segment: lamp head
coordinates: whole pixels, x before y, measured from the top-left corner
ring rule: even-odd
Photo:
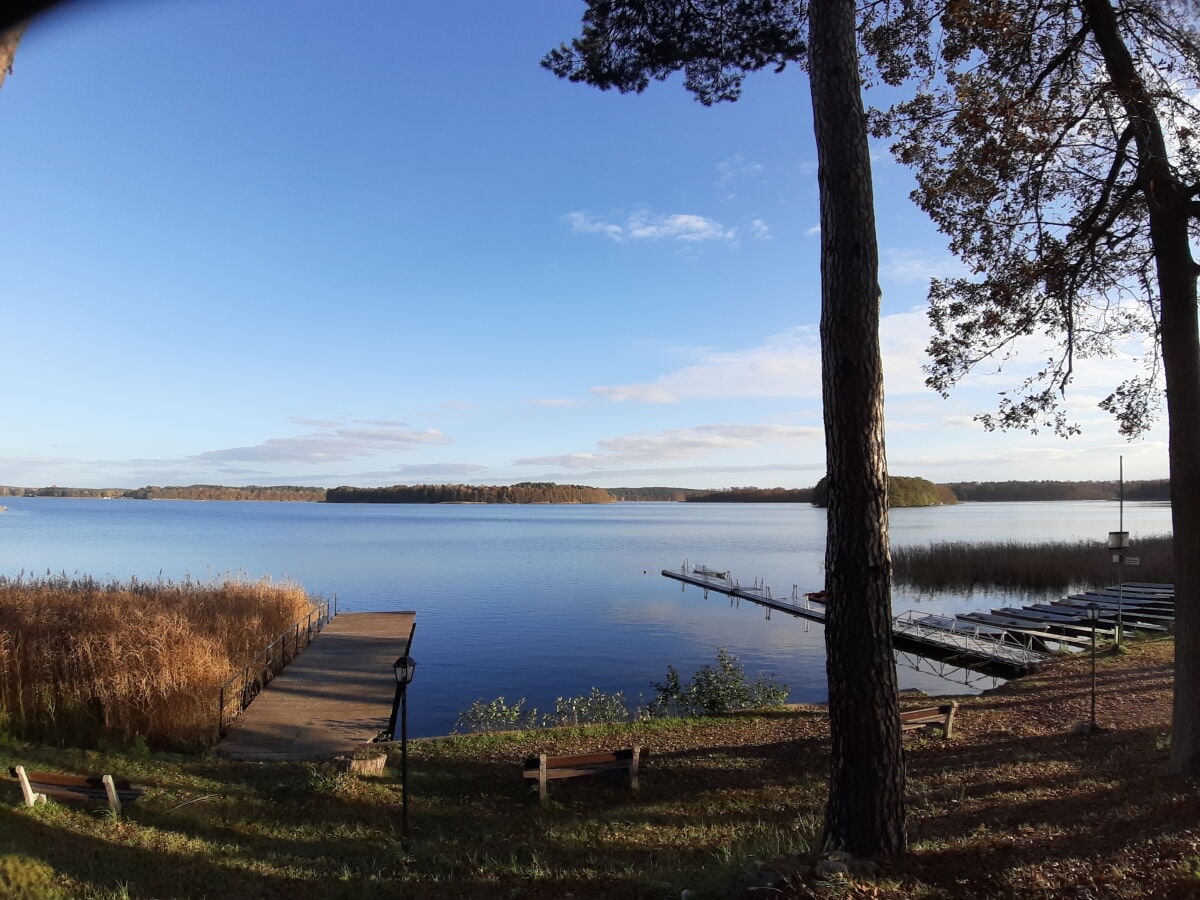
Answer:
[[[405,686],[412,682],[415,672],[416,662],[410,656],[404,656],[397,659],[393,664],[394,675],[397,683]]]
[[[1086,615],[1089,620],[1094,623],[1099,619],[1101,608],[1096,602],[1089,602],[1086,608]]]

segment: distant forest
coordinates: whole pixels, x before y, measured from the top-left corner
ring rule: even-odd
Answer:
[[[378,488],[337,487],[326,492],[325,501],[331,503],[482,503],[505,504],[540,503],[611,503],[615,498],[607,491],[589,486],[526,482],[508,486],[453,485],[400,485]]]
[[[734,487],[726,489],[696,493],[686,499],[691,502],[751,502],[766,503],[795,502],[812,502],[814,488],[788,489],[778,487],[766,489],[754,487]]]
[[[1117,500],[1120,495],[1120,483],[1116,481],[1007,481],[1003,482],[981,482],[951,483],[946,485],[960,501],[1032,501],[1055,500]],[[1170,484],[1168,479],[1125,482],[1124,497],[1129,500],[1170,500]]]
[[[104,489],[51,487],[31,488],[0,486],[0,496],[53,497],[113,499],[199,500],[307,501],[322,501],[326,493],[324,488],[292,486],[253,486],[231,487],[212,485],[192,485],[188,486],[148,486],[132,489],[108,488]]]
[[[826,478],[822,478],[815,487],[802,489],[742,487],[715,490],[669,487],[629,487],[605,489],[579,485],[561,485],[550,482],[526,482],[509,486],[446,484],[362,488],[345,486],[331,489],[297,486],[249,486],[235,487],[208,485],[124,488],[17,487],[0,485],[0,496],[100,498],[114,499],[295,501],[345,503],[568,503],[650,502],[810,503],[825,506]],[[891,506],[921,506],[965,502],[1020,501],[1117,500],[1121,485],[1114,481],[1018,481],[935,484],[923,478],[892,476],[889,480]],[[1125,482],[1124,495],[1127,500],[1170,501],[1170,484],[1168,479]]]

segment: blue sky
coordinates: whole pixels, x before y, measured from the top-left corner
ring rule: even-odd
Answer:
[[[0,250],[4,319],[0,373],[7,388],[0,442],[0,484],[126,486],[198,483],[323,485],[548,480],[599,485],[810,486],[824,473],[818,345],[819,285],[816,174],[806,80],[797,70],[751,77],[741,102],[704,109],[674,80],[630,97],[558,81],[537,66],[545,51],[576,34],[582,4],[557,0],[445,0],[435,4],[356,0],[327,20],[328,2],[145,1],[90,4],[41,19],[28,30],[0,96]],[[1025,370],[975,378],[947,401],[922,386],[927,278],[958,271],[941,238],[907,198],[912,178],[878,146],[875,150],[890,471],[939,481],[1115,478],[1120,454],[1129,479],[1167,476],[1165,427],[1129,445],[1095,404],[1130,366],[1121,358],[1081,367],[1070,406],[1085,430],[1081,438],[987,433],[971,420]]]

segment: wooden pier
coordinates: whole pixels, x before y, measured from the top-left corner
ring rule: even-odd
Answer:
[[[387,728],[396,686],[392,663],[400,656],[409,655],[415,626],[415,612],[385,612],[339,613],[302,654],[274,678],[232,725],[215,750],[219,755],[246,761],[321,760],[359,750]]]
[[[1081,649],[1090,645],[1093,628],[1100,634],[1113,635],[1119,620],[1127,630],[1166,631],[1172,627],[1174,615],[1173,585],[1129,583],[1070,597],[1060,601],[946,616],[909,611],[893,618],[893,642],[897,649],[974,671],[1003,678],[1019,677],[1047,658],[1054,647]],[[662,570],[662,575],[689,584],[739,600],[744,599],[767,608],[820,623],[825,621],[824,601],[799,596],[794,586],[790,599],[773,598],[770,588],[757,581],[749,588],[742,587],[729,572],[685,565],[679,570]],[[1086,607],[1093,602],[1100,607],[1100,618],[1094,623],[1087,618]]]

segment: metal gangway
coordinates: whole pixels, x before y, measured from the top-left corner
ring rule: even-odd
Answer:
[[[1023,636],[1008,630],[970,624],[958,619],[910,610],[893,618],[893,636],[902,636],[910,642],[966,658],[974,658],[1004,665],[1025,671],[1048,658],[1050,654],[1033,648],[1031,635]]]

